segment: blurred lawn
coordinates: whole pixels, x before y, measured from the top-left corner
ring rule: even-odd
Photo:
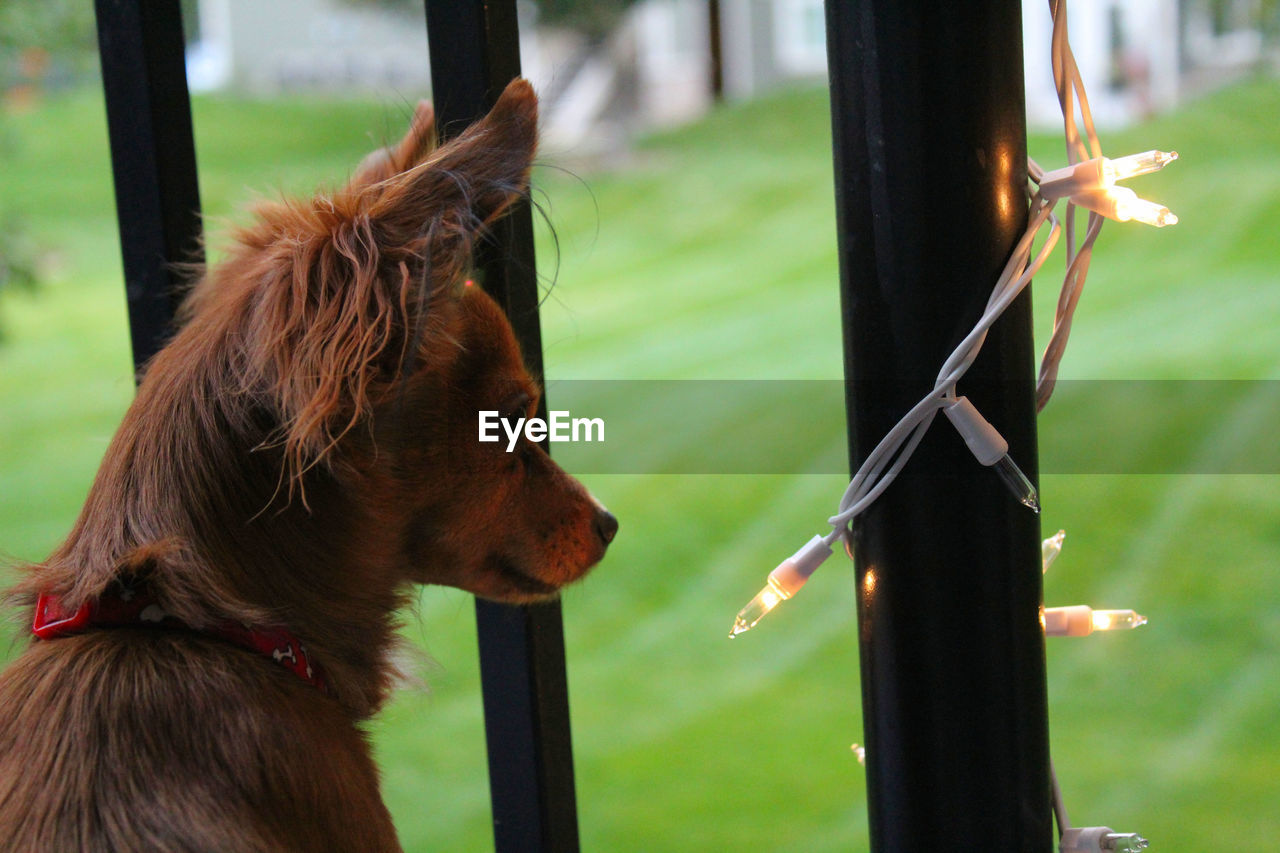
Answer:
[[[587,851],[856,850],[867,847],[863,775],[848,746],[861,738],[852,572],[834,561],[801,596],[742,642],[724,640],[733,613],[773,565],[820,525],[843,485],[839,477],[587,477],[622,520],[621,536],[597,574],[565,596],[580,819]],[[1068,529],[1067,550],[1045,583],[1048,602],[1138,607],[1153,621],[1138,633],[1049,644],[1054,758],[1073,819],[1141,832],[1167,849],[1270,851],[1280,833],[1280,576],[1280,479],[1274,476],[1052,476],[1043,480],[1044,530]],[[560,269],[542,320],[549,378],[838,378],[841,369],[826,93],[810,90],[724,110],[698,125],[648,141],[628,170],[578,180],[551,169],[536,176],[561,243]],[[1280,241],[1280,84],[1256,81],[1213,96],[1141,128],[1103,136],[1108,152],[1176,147],[1184,159],[1165,173],[1143,179],[1142,195],[1167,202],[1183,220],[1166,231],[1109,225],[1103,233],[1063,371],[1070,378],[1280,379]],[[104,122],[98,94],[85,91],[8,119],[19,148],[2,173],[0,208],[18,209],[49,254],[50,280],[38,295],[6,294],[0,310],[0,549],[16,558],[39,559],[66,533],[132,388]],[[435,662],[425,667],[430,693],[405,692],[372,726],[390,804],[409,850],[483,850],[491,845],[471,599],[455,591],[429,588],[405,631]],[[214,226],[259,191],[300,191],[341,180],[366,150],[399,132],[409,104],[201,100],[194,105],[203,199]],[[1276,432],[1265,407],[1246,399],[1153,455],[1177,456],[1170,467],[1207,467]],[[1046,412],[1045,435],[1085,432],[1096,444],[1117,441],[1127,424],[1097,416],[1084,399]],[[1044,340],[1055,296],[1048,275],[1037,291],[1037,339]],[[1062,162],[1060,142],[1033,139],[1033,155],[1048,167]],[[651,437],[657,451],[681,452],[679,433]],[[841,445],[841,424],[831,424],[821,454]],[[554,254],[544,232],[539,258],[550,271]]]

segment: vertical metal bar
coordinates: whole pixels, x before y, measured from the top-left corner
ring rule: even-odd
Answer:
[[[1049,851],[1052,847],[1044,644],[1037,611],[1041,602],[1038,519],[1008,495],[995,475],[977,464],[946,421],[940,417],[901,476],[860,521],[856,541],[862,686],[871,840],[874,851],[963,850]],[[919,0],[828,0],[826,5],[833,122],[850,456],[854,467],[908,408],[928,391],[943,360],[975,322],[1027,217],[1020,5],[1016,0],[980,0],[956,4]],[[1037,474],[1029,293],[1023,295],[991,332],[981,355],[960,388],[1009,441],[1011,453],[1034,480]]]
[[[97,0],[95,5],[121,243],[135,365],[141,367],[161,347],[171,331],[171,321],[181,294],[173,263],[202,261],[200,207],[190,107],[186,78],[181,14],[179,0]]]
[[[708,0],[708,40],[711,95],[714,101],[719,102],[724,100],[723,49],[721,7],[720,0]]]
[[[559,601],[527,607],[506,606],[477,599],[476,606],[496,851],[576,851],[579,846],[561,607]],[[451,136],[488,111],[507,82],[520,74],[518,27],[515,0],[426,0],[434,104],[443,135]],[[543,372],[531,211],[522,203],[501,221],[476,258],[486,289],[504,308],[520,343],[527,368],[540,382]],[[545,396],[539,414],[545,417]]]

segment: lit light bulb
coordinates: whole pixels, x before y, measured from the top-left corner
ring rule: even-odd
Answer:
[[[1042,572],[1047,572],[1050,567],[1060,554],[1065,537],[1065,530],[1059,530],[1056,534],[1042,541]]]
[[[729,635],[731,639],[751,629],[779,604],[793,596],[807,581],[812,574],[832,552],[831,546],[822,535],[816,535],[790,557],[782,562],[769,574],[766,584],[760,591],[737,615]]]
[[[790,594],[779,587],[771,575],[765,587],[737,614],[729,636],[732,638],[751,629],[781,602],[790,598]]]
[[[1162,227],[1178,223],[1178,217],[1165,206],[1139,198],[1132,190],[1125,187],[1112,187],[1104,190],[1080,194],[1070,197],[1073,203],[1106,217],[1118,221],[1136,221],[1156,227]]]
[[[1179,220],[1167,207],[1139,198],[1132,190],[1117,185],[1117,181],[1157,171],[1178,158],[1177,153],[1154,150],[1115,159],[1096,158],[1045,173],[1039,181],[1040,193],[1047,199],[1069,198],[1071,202],[1106,217],[1119,221],[1136,221],[1157,227],[1175,224]]]
[[[1114,159],[1103,158],[1101,172],[1104,185],[1109,186],[1121,180],[1158,171],[1170,163],[1178,159],[1178,153],[1151,150],[1144,152]]]
[[[1046,636],[1086,636],[1096,631],[1120,630],[1137,628],[1147,623],[1147,618],[1132,610],[1096,610],[1086,605],[1042,608],[1041,620]]]
[[[1114,197],[1114,218],[1118,221],[1136,221],[1156,227],[1162,227],[1178,223],[1178,217],[1165,206],[1139,198],[1133,191],[1122,187],[1116,187],[1109,190],[1108,194]]]
[[[1093,629],[1099,631],[1108,630],[1131,629],[1146,625],[1147,618],[1131,610],[1094,610],[1092,614]]]

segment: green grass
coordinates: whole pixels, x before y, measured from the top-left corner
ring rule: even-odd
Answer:
[[[580,816],[587,851],[856,850],[867,847],[864,774],[848,749],[861,735],[852,572],[835,560],[802,594],[741,643],[723,639],[733,613],[771,567],[820,524],[843,484],[836,476],[613,476],[585,478],[623,521],[607,563],[564,601]],[[1266,851],[1280,832],[1280,721],[1280,483],[1275,476],[1057,476],[1044,478],[1044,529],[1068,529],[1067,550],[1045,582],[1049,602],[1138,607],[1153,621],[1138,633],[1049,644],[1054,756],[1073,819],[1140,831],[1170,849]],[[561,268],[542,320],[550,379],[839,378],[840,354],[826,94],[812,90],[727,109],[690,128],[650,139],[627,170],[575,180],[549,168],[536,176],[561,240]],[[1134,187],[1169,204],[1183,220],[1174,230],[1107,225],[1099,246],[1062,373],[1077,379],[1279,379],[1280,166],[1280,85],[1260,81],[1225,91],[1143,127],[1103,136],[1109,152],[1176,147],[1184,160]],[[0,308],[0,549],[18,558],[40,559],[68,528],[132,389],[103,115],[96,92],[55,99],[9,121],[22,146],[4,169],[0,209],[18,209],[49,254],[50,279],[38,295],[7,294]],[[487,849],[489,813],[472,607],[467,595],[428,587],[406,632],[434,663],[423,665],[430,692],[404,692],[372,727],[390,804],[408,850]],[[259,192],[296,191],[342,179],[374,141],[391,137],[410,110],[405,103],[244,102],[203,99],[194,105],[204,204],[215,224]],[[1092,448],[1124,447],[1186,470],[1221,468],[1245,448],[1274,444],[1274,397],[1261,382],[1214,410],[1133,439],[1125,406],[1071,390],[1043,418],[1045,459],[1086,460]],[[681,458],[690,445],[676,430],[651,435],[652,458]],[[1055,294],[1047,274],[1037,284],[1037,336],[1045,339]],[[1059,141],[1034,138],[1032,152],[1046,166],[1061,162]],[[553,257],[545,232],[539,251],[545,270]],[[838,422],[820,436],[839,442]]]

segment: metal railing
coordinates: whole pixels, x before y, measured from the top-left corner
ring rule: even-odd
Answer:
[[[877,851],[989,849],[1051,850],[1044,648],[1039,623],[1038,523],[943,428],[931,432],[900,479],[859,522],[860,631],[872,844]],[[915,399],[980,307],[1025,218],[1025,206],[1002,212],[995,197],[1021,199],[1025,181],[1020,5],[1010,0],[944,5],[923,0],[827,1],[851,460],[854,464]],[[134,356],[140,366],[165,342],[179,295],[172,264],[200,258],[199,197],[178,0],[97,0],[96,7]],[[560,604],[512,607],[476,601],[496,849],[577,851],[578,832]],[[442,133],[451,135],[485,112],[520,67],[515,0],[426,0],[435,107]],[[1028,297],[995,327],[965,386],[1005,435],[1020,461],[1036,459]],[[527,205],[504,220],[478,254],[486,288],[508,312],[532,374],[542,376],[532,224]]]

